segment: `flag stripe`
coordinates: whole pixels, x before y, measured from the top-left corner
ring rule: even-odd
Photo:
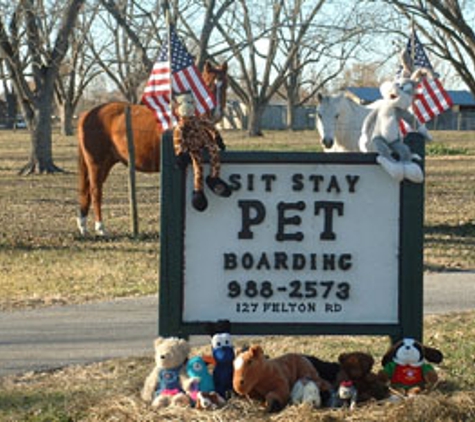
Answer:
[[[170,107],[170,101],[172,93],[176,94],[191,90],[196,102],[197,114],[202,114],[212,111],[215,106],[215,101],[214,97],[205,84],[201,74],[194,64],[193,59],[179,39],[175,31],[173,26],[170,26],[169,36],[170,42],[170,50],[166,39],[162,46],[157,61],[154,65],[142,96],[142,102],[148,106],[155,114],[159,125],[164,129],[168,129],[176,124],[176,119]]]
[[[169,96],[164,95],[160,97],[152,96],[148,96],[143,99],[144,103],[155,112],[155,114],[159,123],[163,128],[163,129],[167,129],[173,126],[175,120],[173,116],[169,112]]]
[[[434,116],[444,111],[444,109],[443,105],[440,100],[439,93],[436,86],[431,83],[431,81],[424,80],[423,83],[424,87],[428,94],[426,97],[428,101],[431,105],[431,110],[434,115]]]
[[[424,124],[451,107],[453,103],[451,99],[438,78],[424,78],[418,86],[416,95],[412,105],[412,111],[420,123]],[[416,33],[414,32],[408,41],[406,51],[413,60],[413,65],[414,69],[421,68],[433,69],[432,66]],[[406,125],[400,124],[401,133],[404,135],[412,129]],[[414,40],[414,47],[412,44]]]

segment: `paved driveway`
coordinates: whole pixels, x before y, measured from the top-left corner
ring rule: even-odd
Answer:
[[[126,299],[90,304],[47,308],[43,309],[0,313],[0,376],[36,370],[50,369],[72,364],[82,364],[109,358],[146,355],[152,353],[152,343],[157,333],[158,301],[156,296],[134,299]],[[475,310],[475,273],[465,272],[463,273],[441,273],[424,275],[424,313],[428,314]],[[192,343],[208,342],[207,338],[193,338]]]

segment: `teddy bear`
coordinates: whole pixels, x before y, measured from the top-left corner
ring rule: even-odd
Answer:
[[[418,394],[425,389],[429,389],[433,387],[438,380],[437,372],[429,362],[437,364],[442,362],[443,358],[442,352],[437,349],[431,347],[425,346],[420,342],[412,338],[404,338],[392,345],[383,357],[382,362],[383,369],[379,374],[388,381],[393,389],[405,396],[410,396]]]
[[[423,173],[416,161],[421,159],[417,154],[413,154],[410,149],[403,141],[400,134],[400,122],[403,121],[419,130],[422,135],[429,139],[430,137],[425,126],[420,124],[416,118],[408,110],[414,100],[416,92],[416,87],[422,77],[431,74],[428,69],[419,69],[411,74],[406,56],[402,55],[403,71],[399,79],[392,81],[384,81],[380,87],[381,99],[372,106],[372,110],[363,121],[359,143],[360,151],[365,152],[374,152],[378,154],[377,161],[389,175],[399,182],[406,178],[415,183],[421,183],[424,179]]]
[[[234,361],[233,387],[237,394],[264,402],[266,412],[277,412],[284,408],[290,401],[292,389],[297,381],[305,379],[314,382],[320,391],[328,391],[332,388],[329,383],[321,378],[311,363],[302,354],[290,353],[274,358],[266,358],[261,345],[251,345],[249,349],[239,354]]]
[[[211,190],[217,195],[223,197],[229,197],[231,194],[231,190],[228,184],[220,178],[221,163],[219,150],[224,148],[224,143],[220,134],[214,126],[212,122],[204,117],[196,116],[196,108],[194,98],[192,92],[183,92],[175,97],[176,106],[174,110],[178,117],[178,122],[173,131],[173,142],[177,163],[181,168],[185,168],[188,163],[188,157],[190,157],[193,165],[194,177],[193,185],[192,204],[195,209],[201,212],[207,208],[208,204],[207,199],[204,193],[203,172],[203,150],[207,149],[209,154],[210,162],[210,174],[206,178],[206,183]]]
[[[384,379],[381,379],[377,374],[372,371],[374,363],[374,359],[371,354],[359,351],[341,353],[338,358],[340,369],[337,379],[337,384],[340,388],[341,382],[350,381],[356,390],[357,394],[356,402],[361,403],[372,399],[381,400],[389,397],[389,390]]]
[[[154,341],[155,357],[155,366],[146,379],[140,395],[144,401],[151,403],[152,407],[157,408],[163,408],[171,405],[182,406],[189,406],[191,402],[182,385],[183,380],[186,376],[186,364],[190,350],[190,346],[186,340],[173,337],[167,338],[159,337]]]

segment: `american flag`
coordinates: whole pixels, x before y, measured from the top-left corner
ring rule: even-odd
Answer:
[[[420,123],[424,124],[451,107],[453,103],[450,97],[437,77],[433,78],[423,78],[416,88],[416,95],[412,105],[412,111]],[[407,45],[406,50],[413,63],[412,69],[425,68],[433,71],[433,68],[415,31],[413,31],[412,35],[409,39]],[[409,128],[401,123],[401,130],[405,135]]]
[[[166,39],[162,46],[158,57],[145,88],[142,97],[142,102],[148,106],[155,114],[158,122],[162,129],[166,130],[172,127],[176,124],[176,119],[171,110],[170,103],[173,94],[191,91],[195,99],[198,114],[203,114],[212,110],[215,106],[215,100],[213,95],[208,89],[203,79],[201,74],[194,63],[193,58],[188,52],[178,37],[173,26],[170,25],[169,35],[170,43]],[[169,55],[169,43],[171,53]]]

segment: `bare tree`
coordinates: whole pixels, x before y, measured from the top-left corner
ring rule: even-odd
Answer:
[[[297,71],[302,65],[299,61],[300,47],[316,16],[324,4],[326,0],[313,1],[297,0],[287,9],[289,2],[278,0],[263,2],[239,0],[227,11],[224,22],[219,21],[217,27],[222,37],[232,50],[232,55],[239,69],[239,74],[230,80],[231,86],[240,99],[246,104],[249,113],[248,134],[252,136],[262,136],[261,125],[261,119],[266,106],[272,97],[277,94],[291,73]],[[292,19],[292,14],[286,15],[286,9],[298,14],[298,25],[287,24],[287,19]],[[282,37],[282,25],[291,29],[291,35],[286,40],[286,46]],[[276,73],[276,63],[280,63]]]
[[[46,9],[45,2],[30,0],[21,0],[14,6],[4,6],[0,18],[0,50],[6,59],[7,67],[17,94],[21,100],[19,104],[31,133],[31,153],[29,161],[20,172],[21,174],[40,173],[51,173],[62,171],[53,163],[52,144],[52,127],[51,118],[54,99],[54,90],[60,67],[69,47],[69,38],[73,30],[77,16],[84,0],[76,0],[48,2],[50,9]],[[5,21],[8,15],[10,19],[10,26],[6,28]],[[30,74],[24,72],[26,61]]]
[[[173,0],[172,5],[173,14],[172,20],[180,23],[184,27],[183,31],[192,41],[191,51],[195,54],[196,58],[197,67],[202,70],[206,59],[216,59],[224,54],[229,53],[231,47],[222,45],[222,42],[214,40],[212,36],[215,29],[218,23],[226,12],[234,2],[234,0],[191,0],[185,5],[178,0]],[[202,22],[201,26],[196,23]]]
[[[442,59],[450,63],[471,91],[475,96],[475,33],[473,23],[473,6],[471,2],[460,0],[415,0],[410,2],[397,0],[384,0],[391,4],[409,20],[413,20],[416,27],[430,42],[428,49]]]
[[[3,96],[5,97],[6,107],[6,127],[10,129],[14,128],[16,122],[17,110],[17,98],[14,92],[10,83],[9,78],[5,69],[4,60],[0,58],[0,78],[2,81]]]
[[[95,61],[88,56],[87,44],[85,40],[91,30],[96,12],[96,7],[94,6],[89,10],[83,9],[78,17],[77,28],[71,35],[69,52],[59,69],[59,76],[56,81],[55,90],[55,98],[61,125],[61,134],[68,136],[72,136],[74,132],[73,125],[73,117],[79,102],[86,88],[102,71]]]
[[[357,4],[347,3],[347,12],[343,14],[336,14],[315,20],[305,35],[300,41],[298,48],[288,68],[288,77],[284,80],[281,92],[287,103],[288,128],[293,129],[295,122],[295,109],[310,101],[315,95],[319,91],[342,72],[347,62],[361,45],[368,30],[359,20],[355,19],[355,15],[359,13]],[[298,30],[302,23],[302,1],[296,1],[292,4],[284,3],[285,15],[284,22],[288,23],[279,27],[279,36],[281,40],[282,56],[296,45]],[[277,73],[284,73],[281,64],[278,60],[274,65]]]
[[[156,2],[149,2],[130,0],[124,0],[116,2],[109,0],[99,0],[104,10],[98,14],[99,22],[96,29],[100,28],[102,34],[109,33],[109,37],[98,37],[93,34],[88,38],[87,42],[96,62],[100,66],[127,101],[137,104],[140,94],[139,89],[148,76],[153,66],[154,61],[150,58],[156,55],[161,44],[159,29],[165,27],[163,16]]]

